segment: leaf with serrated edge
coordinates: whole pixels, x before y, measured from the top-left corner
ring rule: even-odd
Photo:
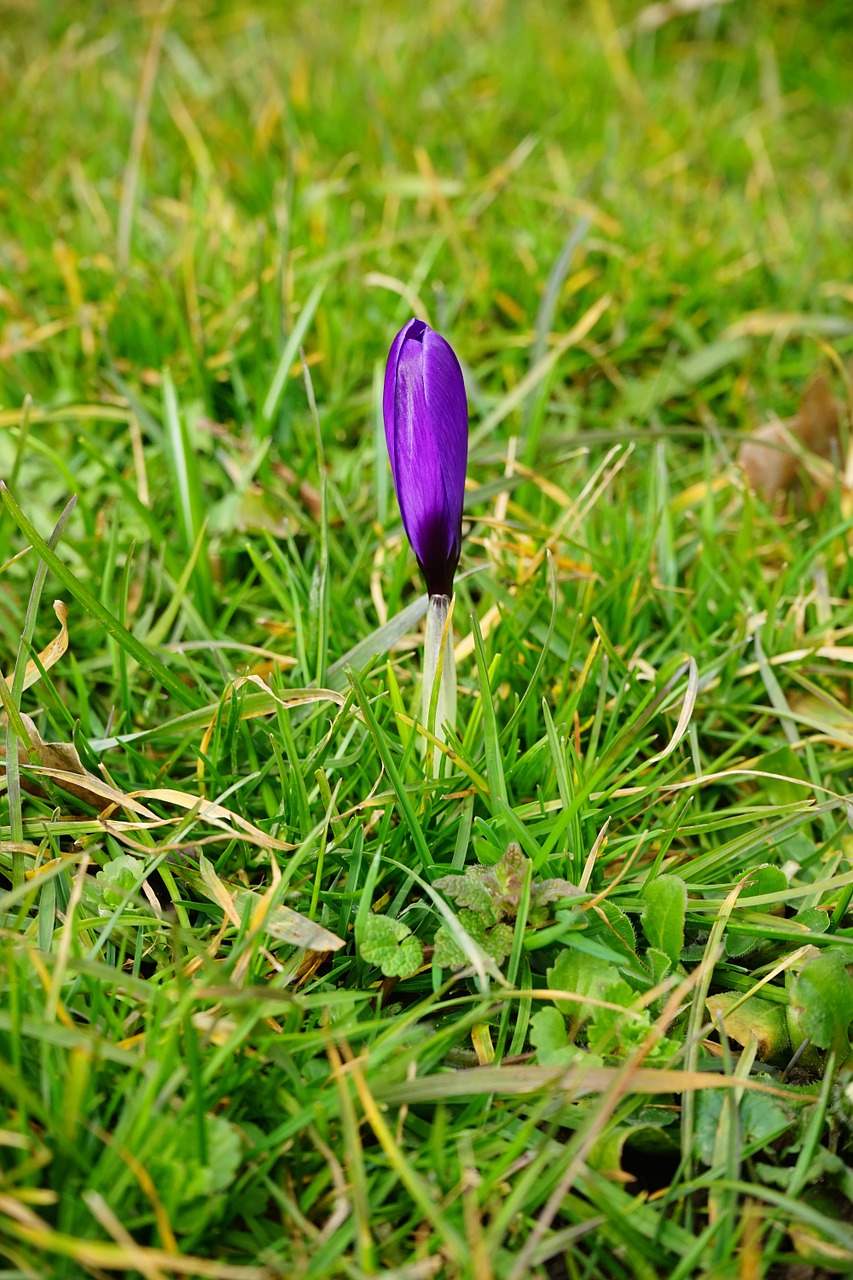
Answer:
[[[422,945],[402,921],[386,915],[371,914],[366,921],[361,951],[363,959],[379,968],[385,976],[403,978],[410,976],[419,968],[423,958]]]

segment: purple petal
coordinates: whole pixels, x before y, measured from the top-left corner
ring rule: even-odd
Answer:
[[[395,416],[394,409],[397,367],[401,350],[410,330],[424,323],[413,319],[405,324],[397,334],[390,349],[386,365],[383,394],[383,415],[385,427],[386,442],[396,490],[395,431]]]
[[[426,327],[423,339],[425,395],[428,415],[438,448],[445,490],[448,513],[460,538],[468,448],[468,410],[463,376],[459,362],[449,343],[438,333]]]
[[[461,524],[467,449],[467,406],[461,369],[449,344],[421,321],[412,320],[397,334],[389,354],[383,394],[383,411],[389,456],[404,527],[424,573],[430,594],[450,594],[461,547]]]

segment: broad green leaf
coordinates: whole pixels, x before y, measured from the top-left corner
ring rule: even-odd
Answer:
[[[668,956],[673,966],[677,966],[684,943],[684,935],[687,895],[686,885],[678,876],[663,874],[645,886],[644,892],[645,906],[642,917],[642,927],[650,946],[659,950]]]
[[[780,807],[795,804],[803,800],[804,790],[802,786],[796,785],[796,781],[787,781],[787,779],[808,781],[808,776],[798,755],[789,744],[774,749],[763,756],[759,765],[762,771],[776,776],[762,778],[762,788],[770,804]]]
[[[102,889],[104,904],[112,910],[127,901],[129,895],[138,883],[144,867],[144,862],[140,859],[127,854],[121,854],[99,870],[95,878],[96,883]]]
[[[513,927],[503,922],[494,922],[482,913],[463,909],[459,914],[459,921],[472,939],[480,945],[485,953],[499,965],[508,957],[512,949]],[[440,967],[457,968],[470,963],[447,926],[443,925],[437,930],[434,941],[434,962]]]
[[[604,1134],[591,1148],[588,1162],[590,1167],[606,1173],[623,1173],[623,1156],[627,1148],[633,1153],[647,1157],[650,1163],[665,1157],[673,1157],[679,1152],[679,1143],[672,1133],[658,1125],[634,1124],[619,1127]]]
[[[577,1052],[574,1046],[569,1043],[565,1019],[557,1008],[550,1006],[538,1010],[530,1019],[530,1041],[535,1049],[538,1062],[542,1065],[559,1065],[568,1064],[572,1056]]]
[[[663,951],[650,946],[645,955],[645,959],[651,973],[653,987],[657,985],[664,980],[673,966],[669,957]]]
[[[744,1094],[738,1105],[742,1142],[747,1143],[768,1143],[789,1129],[794,1121],[778,1101],[758,1092],[749,1092]],[[698,1094],[696,1112],[695,1145],[700,1159],[707,1165],[713,1165],[717,1130],[724,1105],[728,1105],[722,1091],[709,1091]]]
[[[725,953],[728,957],[737,958],[748,954],[760,946],[763,940],[756,926],[756,931],[755,935],[745,934],[736,934],[726,931],[724,938]]]
[[[423,953],[421,943],[403,922],[390,916],[370,914],[366,920],[361,951],[364,960],[379,967],[385,976],[404,978],[414,974],[422,963]]]
[[[823,1049],[836,1049],[842,1056],[846,1054],[848,1043],[848,1031],[853,1018],[853,980],[848,972],[842,952],[826,950],[809,960],[794,981],[791,994],[791,1005],[803,1035],[808,1037],[813,1044]]]
[[[209,1114],[206,1118],[206,1127],[208,1155],[207,1176],[207,1194],[215,1194],[226,1190],[233,1182],[240,1164],[242,1146],[238,1129],[223,1117]]]
[[[822,934],[826,932],[830,923],[830,916],[828,912],[817,908],[805,908],[797,913],[793,918],[798,924],[804,925],[813,933]]]
[[[596,924],[588,931],[591,935],[605,942],[617,952],[623,953],[625,962],[637,968],[636,939],[634,927],[628,916],[619,907],[608,901],[599,904],[605,920],[598,919]],[[590,913],[592,923],[597,918]]]
[[[164,1121],[154,1128],[150,1141],[150,1155],[146,1163],[173,1222],[182,1230],[201,1229],[215,1216],[220,1198],[235,1181],[242,1159],[242,1143],[239,1130],[226,1117],[208,1114],[203,1118],[206,1152],[204,1160],[200,1157],[195,1125],[190,1123],[189,1114]]]
[[[618,1049],[635,1043],[644,1038],[651,1026],[650,1015],[643,1010],[626,1018],[625,1012],[633,1002],[635,994],[625,979],[617,973],[596,993],[599,998],[619,1007],[594,1007],[587,1032],[589,1047],[598,1053],[614,1053]]]
[[[554,964],[546,973],[548,987],[552,990],[576,993],[579,999],[555,999],[556,1008],[568,1017],[586,1020],[595,1015],[597,1007],[589,1004],[583,997],[592,997],[597,1000],[610,998],[606,992],[619,982],[627,993],[626,1003],[631,999],[630,990],[620,977],[618,969],[612,964],[595,956],[586,955],[573,948],[566,948],[560,952]]]
[[[437,930],[434,939],[433,963],[439,968],[462,968],[466,962],[464,954],[446,926],[441,925]]]
[[[788,886],[788,880],[781,868],[768,864],[756,867],[747,873],[751,877],[744,890],[744,897],[752,897],[770,894],[778,894],[779,902],[783,906]],[[772,904],[768,904],[765,910],[772,910]]]

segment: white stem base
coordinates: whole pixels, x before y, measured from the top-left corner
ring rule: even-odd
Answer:
[[[425,635],[422,701],[422,723],[442,743],[446,741],[445,724],[454,729],[456,718],[456,676],[452,624],[447,626],[451,611],[451,599],[443,595],[430,596],[427,610]],[[433,776],[439,777],[443,757],[441,752],[433,750]],[[441,669],[434,719],[431,723],[430,714],[434,688],[440,665]],[[446,631],[442,658],[442,641],[445,636]]]

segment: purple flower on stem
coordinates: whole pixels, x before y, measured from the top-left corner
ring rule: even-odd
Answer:
[[[391,347],[386,368],[383,401],[384,424],[394,483],[405,531],[423,572],[429,596],[450,596],[461,549],[461,528],[468,441],[468,409],[461,367],[449,343],[422,320],[412,319],[399,331]]]

